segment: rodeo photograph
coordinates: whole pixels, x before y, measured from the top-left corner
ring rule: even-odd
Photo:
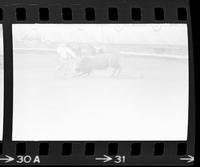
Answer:
[[[102,141],[139,140],[148,141],[152,140],[156,141],[161,140],[178,140],[182,141],[187,140],[188,122],[188,47],[187,24],[13,24],[13,67],[14,71],[13,78],[14,85],[13,100],[13,140],[22,141],[51,141],[67,140],[80,141],[84,140],[93,141],[98,140]],[[2,46],[0,46],[0,62],[2,67]],[[0,89],[0,105],[2,101],[2,89]],[[2,87],[2,78],[0,78],[0,87]],[[0,114],[2,114],[2,107],[0,107]],[[134,133],[130,133],[129,126]]]

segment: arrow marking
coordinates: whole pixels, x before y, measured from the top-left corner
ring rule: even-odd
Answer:
[[[112,158],[106,155],[104,155],[104,157],[99,158],[95,158],[95,160],[99,160],[104,162],[105,163],[112,160]]]
[[[180,158],[180,160],[185,161],[187,161],[187,163],[190,163],[194,161],[194,156],[188,155],[188,157],[184,157]]]
[[[15,160],[14,158],[7,155],[5,155],[5,158],[0,158],[0,161],[5,161],[5,163],[7,163],[11,162]]]

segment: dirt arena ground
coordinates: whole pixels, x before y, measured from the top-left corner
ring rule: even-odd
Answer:
[[[32,54],[16,53],[14,56],[14,100],[13,139],[16,140],[167,140],[183,140],[187,138],[188,94],[188,63],[187,59],[158,58],[133,56],[128,58],[122,57],[120,61],[122,65],[122,70],[118,77],[111,77],[111,69],[93,71],[89,76],[71,77],[64,76],[57,70],[58,66],[57,55],[53,54]]]

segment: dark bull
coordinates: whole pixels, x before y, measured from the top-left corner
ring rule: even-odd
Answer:
[[[83,57],[80,61],[76,68],[76,72],[80,75],[90,75],[93,71],[98,70],[105,70],[109,68],[112,68],[113,70],[112,76],[117,76],[119,75],[121,71],[121,67],[118,56],[116,56],[108,54],[102,54],[98,55],[89,57]]]

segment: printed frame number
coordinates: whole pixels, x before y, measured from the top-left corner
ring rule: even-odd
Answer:
[[[115,161],[114,162],[118,164],[121,163],[125,163],[125,156],[122,156],[118,155],[116,156],[115,157]]]

